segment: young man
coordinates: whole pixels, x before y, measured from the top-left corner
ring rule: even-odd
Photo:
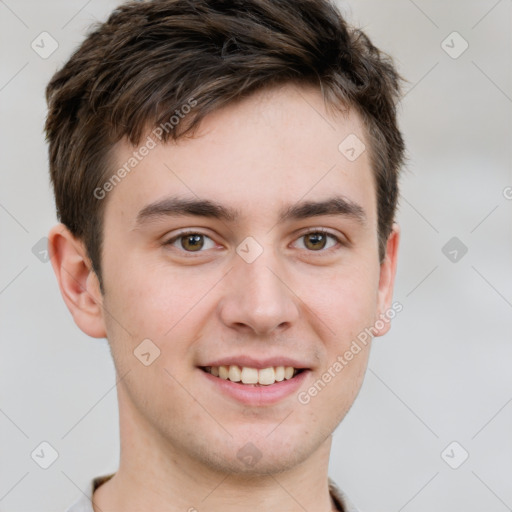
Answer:
[[[404,145],[395,117],[400,80],[390,60],[378,51],[363,33],[349,28],[333,5],[321,0],[162,0],[125,3],[89,36],[47,87],[49,110],[46,128],[50,147],[50,168],[60,222],[49,234],[52,262],[63,297],[78,327],[92,337],[108,338],[118,378],[121,454],[118,472],[94,480],[88,492],[69,511],[95,512],[276,510],[321,512],[357,510],[327,476],[332,433],[349,410],[363,382],[372,338],[388,331],[400,231],[394,220]]]

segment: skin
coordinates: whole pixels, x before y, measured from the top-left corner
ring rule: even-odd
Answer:
[[[102,267],[105,292],[103,296],[83,246],[63,225],[54,226],[49,236],[53,266],[65,301],[78,326],[88,335],[109,339],[117,373],[120,416],[121,457],[118,473],[94,493],[95,511],[222,511],[257,510],[326,511],[333,509],[326,484],[332,433],[348,411],[360,390],[368,360],[370,343],[307,404],[299,403],[296,392],[271,406],[246,406],[216,391],[197,367],[222,356],[248,354],[257,357],[294,355],[311,369],[298,392],[306,390],[348,349],[358,333],[371,326],[391,306],[400,230],[396,223],[388,240],[385,261],[379,263],[376,192],[367,150],[352,163],[337,148],[349,134],[355,134],[368,145],[360,119],[354,111],[342,116],[327,112],[318,89],[287,85],[261,92],[206,116],[194,137],[156,146],[106,197]],[[240,213],[234,221],[192,215],[162,216],[139,225],[136,221],[138,212],[150,203],[169,197],[213,200]],[[364,209],[365,223],[347,215],[331,214],[279,222],[279,210],[300,201],[322,201],[339,194]],[[186,228],[207,236],[202,252],[187,252],[176,238],[174,245],[164,244]],[[145,367],[132,352],[147,337],[160,348],[160,357]],[[238,245],[250,235],[264,250],[254,262],[248,263],[235,252]],[[328,237],[325,249],[312,249],[305,232],[321,228],[340,239],[343,245]],[[250,441],[262,456],[256,465],[248,467],[236,455]],[[135,149],[122,140],[114,149],[115,162],[121,167]],[[376,335],[387,333],[389,322]]]

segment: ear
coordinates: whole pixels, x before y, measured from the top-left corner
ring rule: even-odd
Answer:
[[[107,337],[103,315],[103,299],[100,289],[98,278],[93,270],[83,242],[74,237],[64,224],[58,224],[51,229],[48,236],[48,245],[52,264],[63,299],[71,313],[76,324],[84,333],[96,338]]]
[[[400,234],[400,228],[398,224],[394,223],[390,234],[387,241],[385,258],[380,266],[380,274],[378,292],[376,325],[372,328],[376,331],[375,336],[381,336],[385,334],[389,331],[391,324],[389,315],[386,315],[392,304],[393,290],[396,272]],[[383,324],[382,328],[376,327]]]

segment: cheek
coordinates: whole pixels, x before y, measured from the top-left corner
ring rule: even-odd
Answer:
[[[377,273],[373,267],[369,266],[365,268],[348,267],[325,275],[321,280],[317,280],[314,287],[304,288],[301,297],[308,306],[316,312],[325,323],[332,336],[340,343],[344,343],[357,336],[359,332],[372,324],[377,307],[378,277]]]
[[[323,365],[312,388],[306,390],[306,400],[309,395],[321,410],[330,416],[335,426],[342,419],[354,401],[362,384],[367,365],[371,343],[371,337],[367,335],[363,337],[365,330],[372,326],[377,306],[378,270],[373,265],[345,268],[321,280],[318,287],[310,288],[309,294],[303,289],[304,302],[312,309],[321,321],[322,326],[320,336],[323,342]]]
[[[187,322],[189,312],[197,305],[208,286],[208,280],[200,280],[197,275],[187,277],[187,272],[170,271],[168,267],[152,266],[147,264],[137,268],[126,268],[122,271],[114,272],[110,275],[110,282],[105,282],[106,286],[108,303],[105,307],[110,307],[119,317],[133,337],[152,337],[162,339],[179,324]]]
[[[301,390],[297,398],[304,408],[305,413],[316,418],[323,418],[324,424],[323,428],[327,431],[334,430],[343,419],[353,404],[361,387],[368,362],[369,344],[363,347],[355,354],[351,353],[350,360],[346,358],[347,350],[340,350],[332,354],[329,362],[317,375],[315,380],[311,381],[310,385]]]
[[[155,265],[140,266],[145,270],[140,272],[134,268],[116,269],[105,279],[105,302],[107,335],[118,371],[122,375],[128,370],[144,371],[147,378],[150,368],[142,367],[134,356],[143,341],[149,339],[157,348],[158,357],[152,367],[164,367],[170,369],[173,375],[185,374],[191,360],[191,347],[200,336],[205,322],[210,318],[214,309],[211,303],[212,292],[217,279],[210,275],[201,275],[197,272],[188,272]]]

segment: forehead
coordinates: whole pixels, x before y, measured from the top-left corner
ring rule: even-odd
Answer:
[[[222,108],[206,116],[193,136],[163,143],[158,138],[159,131],[152,130],[136,149],[123,140],[113,148],[114,169],[122,168],[137,153],[136,163],[115,186],[109,194],[107,211],[117,206],[133,218],[149,203],[170,196],[179,196],[211,199],[236,209],[243,214],[282,212],[283,205],[302,199],[317,200],[334,195],[342,195],[359,204],[363,204],[370,221],[375,214],[375,186],[370,164],[364,128],[358,115],[353,111],[334,115],[326,110],[322,96],[317,89],[288,85],[259,92],[250,97]],[[148,150],[140,151],[144,145]]]

